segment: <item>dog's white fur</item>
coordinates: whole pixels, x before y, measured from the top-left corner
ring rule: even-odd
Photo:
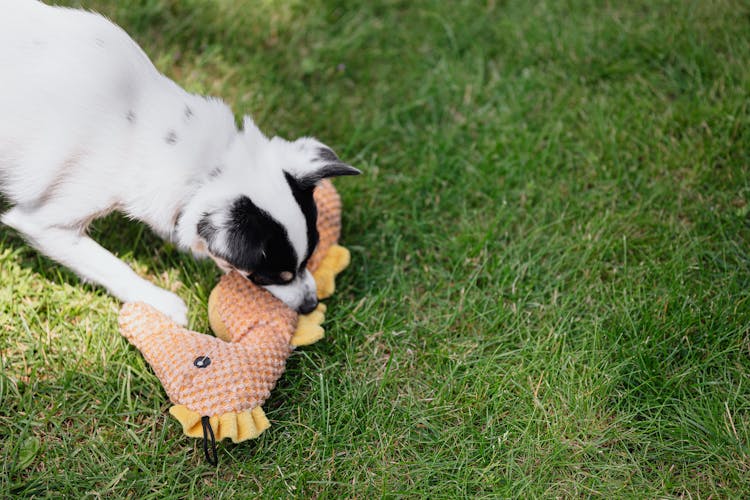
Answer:
[[[220,100],[191,95],[156,70],[142,50],[123,30],[97,14],[45,5],[34,0],[4,0],[0,5],[0,188],[13,207],[2,216],[2,222],[20,231],[38,249],[90,281],[102,285],[123,301],[146,301],[182,324],[186,323],[186,306],[179,297],[148,282],[85,234],[90,221],[115,209],[149,225],[156,233],[197,254],[206,254],[206,245],[195,232],[200,216],[216,208],[216,217],[221,217],[221,208],[242,193],[284,225],[298,256],[307,252],[305,218],[289,190],[282,170],[304,176],[320,143],[307,137],[294,142],[266,138],[248,117],[241,132],[237,130],[231,110]],[[302,272],[291,285],[268,288],[294,308],[315,290],[311,275]]]

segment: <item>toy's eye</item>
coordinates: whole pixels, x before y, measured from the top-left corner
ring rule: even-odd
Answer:
[[[211,359],[207,356],[200,356],[195,359],[193,364],[198,368],[205,368],[211,364]]]

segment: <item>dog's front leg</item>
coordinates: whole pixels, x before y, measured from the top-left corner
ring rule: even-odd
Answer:
[[[104,286],[112,294],[124,302],[144,302],[151,305],[182,325],[187,324],[187,307],[177,295],[156,286],[139,276],[127,265],[87,236],[72,228],[50,227],[41,223],[34,211],[26,211],[17,207],[5,213],[2,217],[2,222],[14,228],[24,235],[38,250],[54,260],[68,267],[85,280]]]

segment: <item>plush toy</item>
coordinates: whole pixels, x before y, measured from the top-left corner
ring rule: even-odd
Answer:
[[[209,462],[216,464],[215,441],[229,438],[236,443],[259,436],[270,424],[261,407],[284,371],[286,360],[295,347],[310,344],[322,338],[325,305],[321,304],[312,313],[300,316],[264,289],[255,285],[233,271],[223,276],[209,297],[209,322],[217,337],[202,334],[182,328],[153,308],[143,303],[125,303],[120,314],[120,332],[140,350],[162,383],[172,403],[170,413],[179,420],[187,436],[204,438],[204,451]],[[320,241],[308,264],[317,284],[319,299],[330,297],[335,288],[335,276],[348,265],[350,257],[347,249],[337,245],[341,224],[341,201],[331,181],[323,181],[315,190],[314,195],[318,210],[318,226]],[[213,458],[209,453],[208,442],[212,444]]]

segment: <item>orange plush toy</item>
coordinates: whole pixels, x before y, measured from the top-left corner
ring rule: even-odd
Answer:
[[[284,371],[286,360],[295,347],[310,344],[322,338],[325,305],[321,304],[312,313],[300,316],[271,294],[234,272],[223,276],[208,298],[209,320],[217,338],[182,328],[148,305],[140,303],[124,304],[120,314],[120,332],[140,350],[162,383],[172,403],[170,413],[179,420],[187,436],[204,438],[204,451],[209,462],[216,464],[215,441],[229,438],[236,443],[259,436],[270,424],[261,407]],[[319,299],[330,297],[335,287],[335,276],[349,264],[350,256],[347,249],[338,245],[341,225],[341,201],[331,181],[322,181],[313,194],[319,211],[317,226],[320,234],[320,241],[308,264],[317,284]],[[212,444],[213,457],[209,453],[208,442]]]

